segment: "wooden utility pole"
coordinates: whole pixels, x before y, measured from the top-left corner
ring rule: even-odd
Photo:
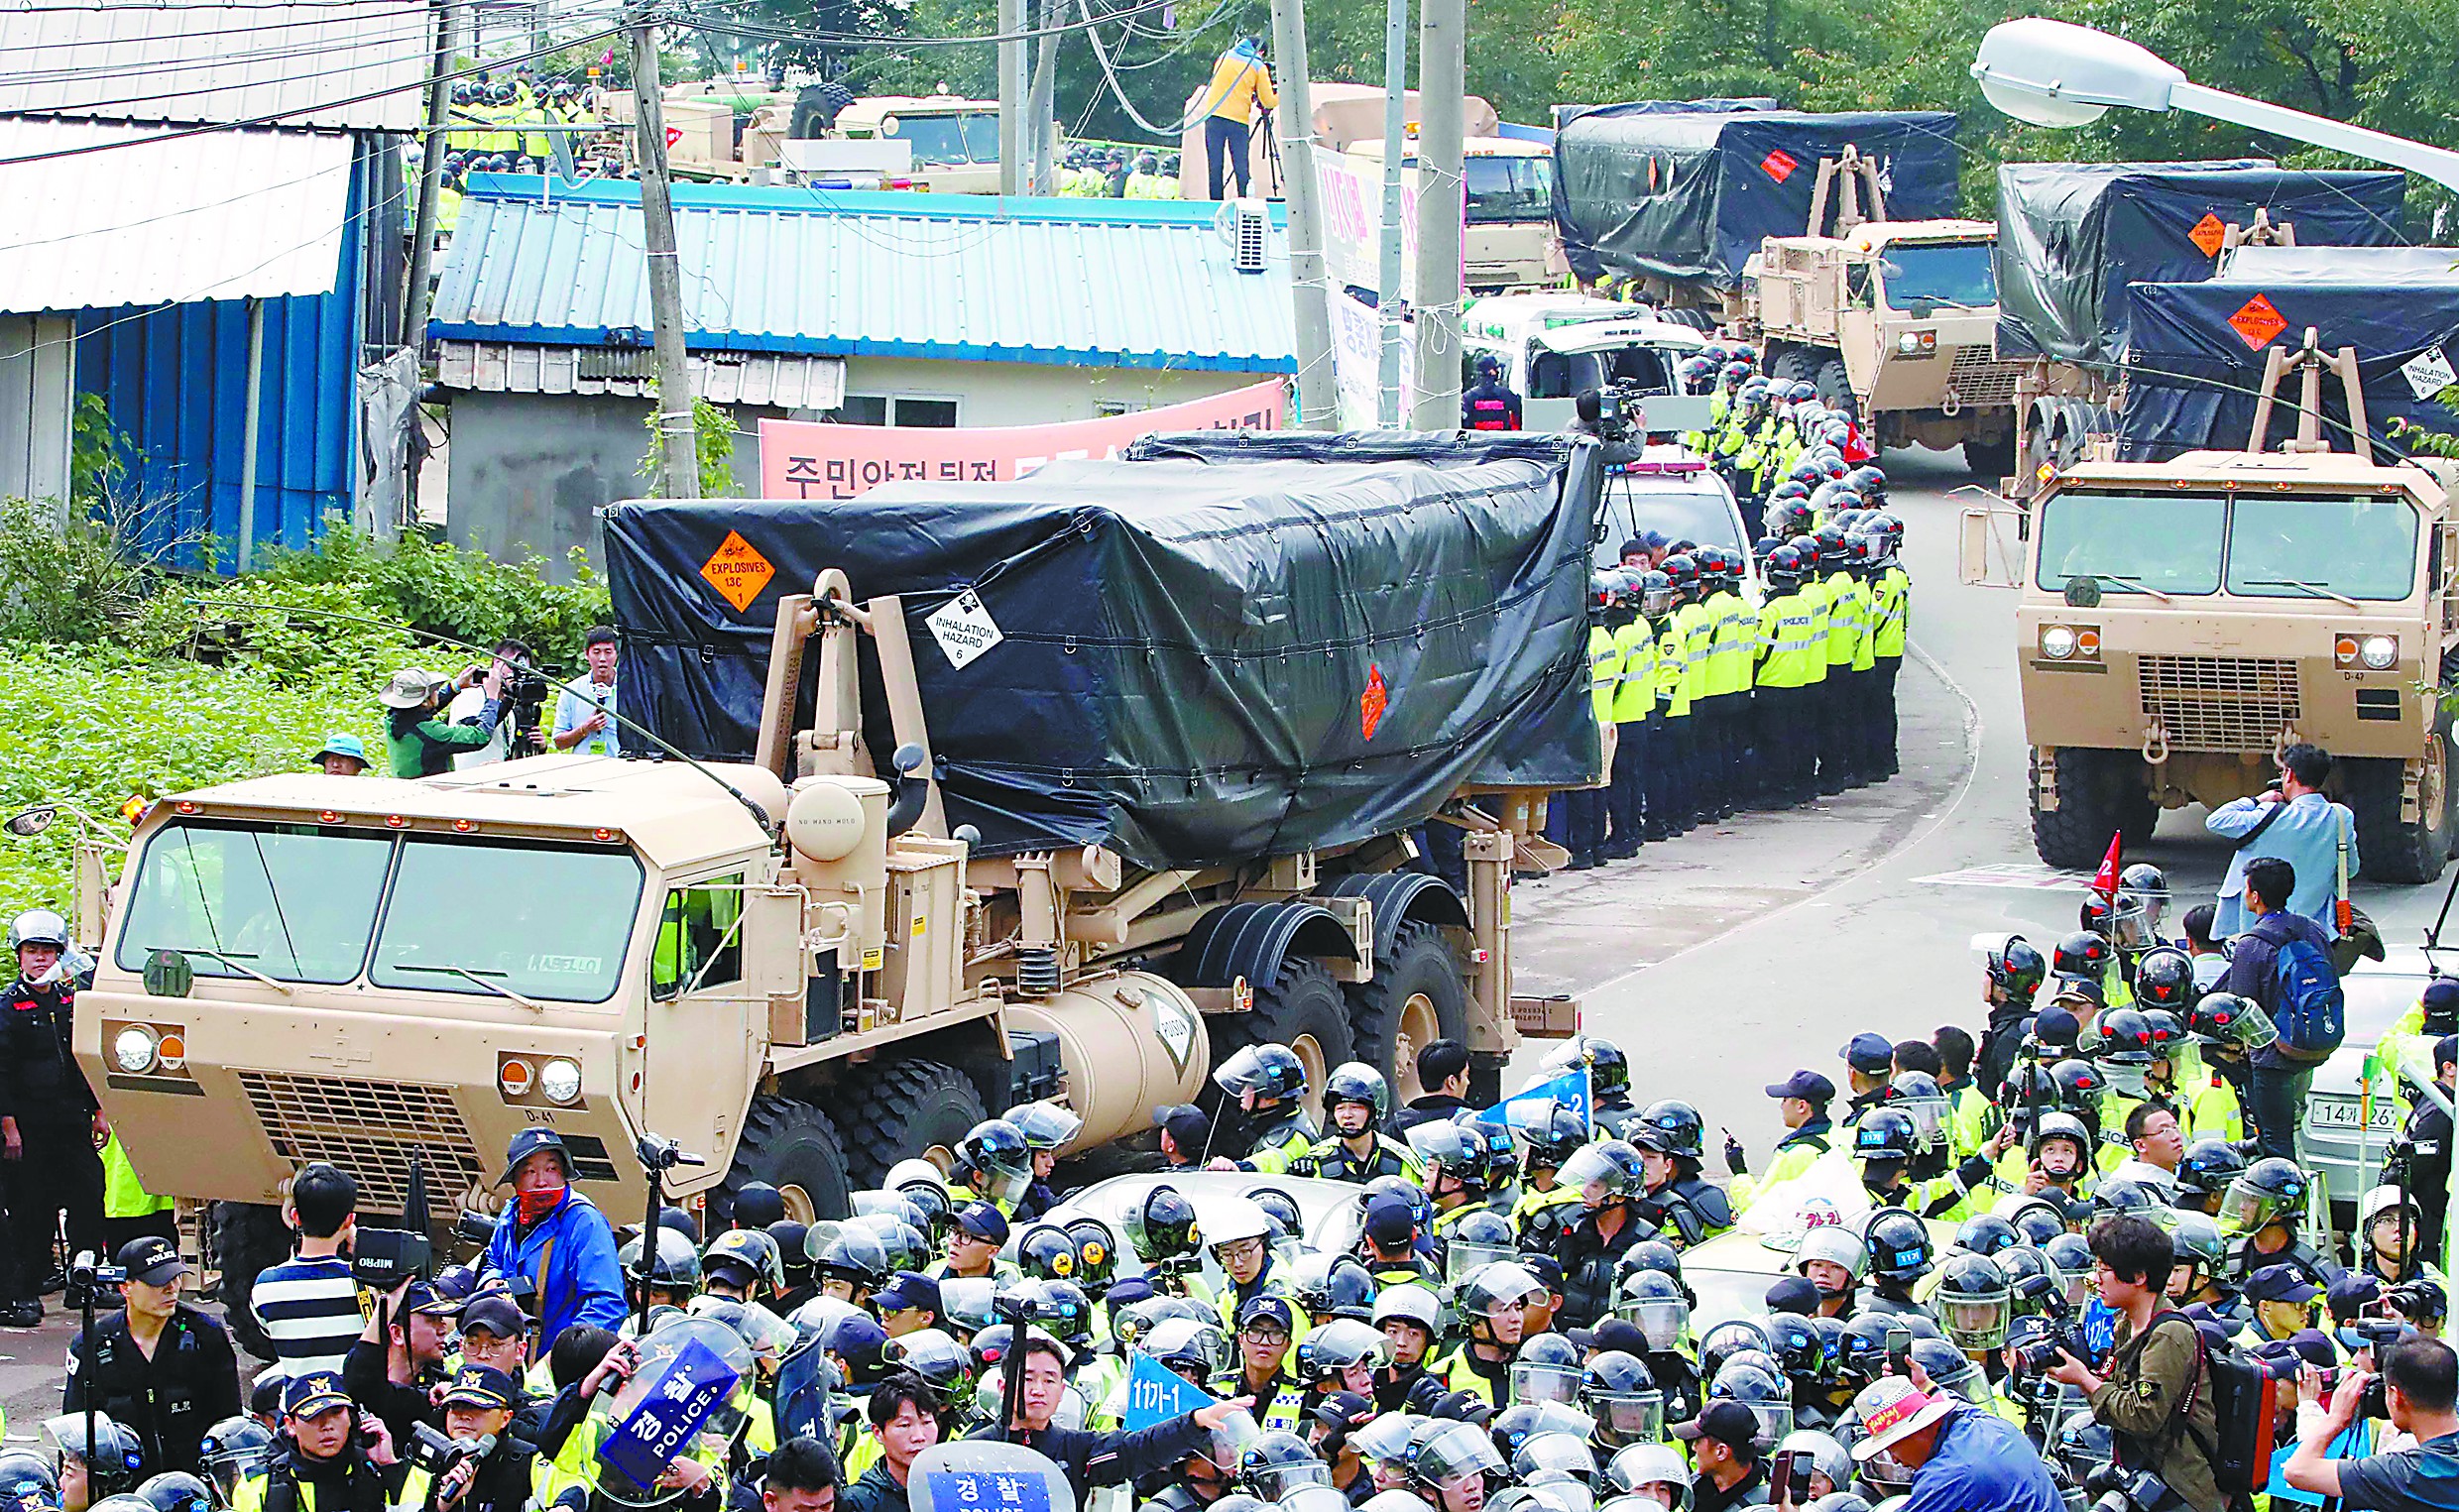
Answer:
[[[1413,314],[1416,325],[1414,429],[1448,431],[1460,428],[1462,280],[1464,245],[1464,0],[1421,0],[1419,70],[1421,125],[1417,157],[1420,169],[1418,212],[1419,262]]]
[[[639,141],[640,178],[654,343],[657,426],[661,441],[663,497],[672,499],[700,498],[692,380],[686,350],[676,236],[673,216],[653,12],[644,8],[637,14],[629,34]]]

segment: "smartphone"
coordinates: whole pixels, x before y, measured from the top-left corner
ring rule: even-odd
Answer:
[[[1887,1360],[1890,1373],[1900,1376],[1910,1376],[1912,1335],[1908,1329],[1890,1329],[1887,1336]]]
[[[1796,1450],[1783,1453],[1775,1456],[1769,1484],[1770,1502],[1779,1504],[1806,1498],[1809,1493],[1812,1455],[1809,1450]]]

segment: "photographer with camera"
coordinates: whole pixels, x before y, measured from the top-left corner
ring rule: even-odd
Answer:
[[[441,1433],[422,1424],[414,1429],[410,1457],[432,1476],[424,1506],[425,1512],[522,1512],[531,1495],[536,1448],[512,1434],[512,1423],[523,1396],[517,1381],[505,1372],[486,1365],[463,1365],[441,1396],[443,1427]]]
[[[2227,1505],[2216,1481],[2217,1416],[2205,1366],[2202,1341],[2189,1318],[2165,1306],[2165,1288],[2174,1257],[2168,1234],[2144,1218],[2121,1214],[2098,1222],[2087,1236],[2095,1262],[2095,1283],[2102,1303],[2120,1316],[2116,1346],[2104,1376],[2067,1351],[2047,1375],[2085,1392],[2095,1420],[2112,1431],[2117,1467],[2129,1472],[2154,1471],[2176,1504],[2201,1512],[2219,1512]]]
[[[124,1280],[125,1307],[95,1321],[87,1359],[85,1338],[70,1339],[62,1407],[73,1413],[92,1405],[137,1435],[148,1470],[199,1472],[202,1440],[209,1427],[240,1412],[235,1350],[229,1336],[218,1319],[180,1301],[181,1282],[188,1271],[172,1241],[151,1235],[131,1240],[116,1257]],[[78,1260],[91,1285],[109,1285],[109,1276],[92,1269],[89,1255]]]
[[[457,1300],[438,1294],[428,1282],[413,1277],[392,1291],[371,1314],[360,1337],[347,1354],[342,1377],[355,1402],[382,1419],[397,1445],[408,1447],[414,1425],[434,1425],[439,1415],[433,1405],[436,1389],[446,1378],[445,1360],[453,1345],[452,1322],[461,1307]]]
[[[337,1373],[311,1370],[289,1378],[284,1388],[282,1427],[275,1453],[264,1468],[243,1479],[232,1499],[232,1512],[382,1512],[398,1503],[423,1496],[426,1473],[402,1462],[381,1421],[353,1407]]]
[[[515,1188],[515,1204],[497,1227],[481,1263],[481,1280],[502,1279],[518,1293],[524,1280],[532,1287],[541,1348],[550,1348],[568,1327],[578,1322],[613,1331],[626,1315],[624,1279],[612,1230],[605,1217],[571,1186],[571,1170],[563,1141],[553,1128],[527,1127],[513,1136],[498,1184]]]
[[[2391,1509],[2459,1507],[2459,1353],[2437,1339],[2409,1338],[2384,1349],[2380,1376],[2347,1367],[2325,1405],[2315,1405],[2321,1393],[2322,1373],[2309,1365],[2302,1373],[2297,1445],[2283,1473],[2289,1486],[2325,1497],[2336,1497],[2345,1512]],[[2362,1416],[2386,1416],[2394,1428],[2415,1440],[2411,1448],[2359,1459],[2324,1458],[2327,1449]]]
[[[483,669],[471,667],[455,679],[414,667],[398,672],[377,696],[389,711],[386,727],[392,776],[408,779],[437,775],[452,769],[455,755],[482,750],[494,742],[503,711],[502,695],[508,666],[500,659]],[[444,711],[449,697],[473,686],[483,691],[483,702],[474,717],[455,722]]]

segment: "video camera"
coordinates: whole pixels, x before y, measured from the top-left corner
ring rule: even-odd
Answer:
[[[513,757],[541,754],[543,747],[540,732],[544,703],[554,684],[530,663],[527,649],[520,649],[503,658],[508,670],[500,693],[508,728],[507,739],[508,755]]]
[[[70,1262],[69,1275],[71,1287],[91,1296],[98,1288],[112,1288],[124,1285],[129,1278],[125,1267],[98,1261],[94,1251],[79,1251]]]
[[[351,1273],[356,1284],[386,1293],[410,1279],[428,1274],[432,1258],[432,1240],[424,1231],[358,1227],[351,1252]]]
[[[496,1445],[495,1435],[485,1435],[475,1440],[455,1439],[420,1421],[412,1424],[410,1443],[406,1447],[409,1459],[416,1466],[439,1478],[464,1460],[483,1458]]]
[[[2112,1463],[2086,1477],[2082,1488],[2086,1495],[2097,1493],[2097,1499],[2090,1504],[2089,1512],[2149,1512],[2170,1499],[2169,1488],[2156,1472],[2148,1469],[2131,1469]]]
[[[1595,431],[1601,443],[1601,458],[1606,465],[1613,466],[1639,461],[1642,457],[1646,441],[1644,409],[1636,386],[1613,384],[1596,390],[1597,409]]]

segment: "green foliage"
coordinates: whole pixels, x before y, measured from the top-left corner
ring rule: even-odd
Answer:
[[[735,493],[732,459],[735,447],[735,428],[732,416],[721,407],[697,395],[692,402],[700,497],[721,498]],[[659,423],[661,405],[653,402],[644,421],[649,437],[647,450],[636,473],[650,485],[653,496],[662,497],[665,437]]]
[[[543,559],[531,553],[519,563],[501,563],[481,553],[411,534],[383,546],[338,523],[326,529],[317,550],[275,554],[254,583],[336,585],[360,600],[359,615],[408,627],[421,634],[488,647],[509,637],[526,642],[540,660],[561,667],[577,667],[581,637],[588,628],[612,618],[607,589],[576,548],[573,554],[574,582],[559,585],[545,581]],[[467,653],[429,650],[438,667]]]
[[[2401,416],[2394,415],[2387,421],[2387,430],[2392,439],[2411,454],[2459,459],[2459,435],[2429,429]],[[2447,413],[2459,418],[2459,384],[2442,388],[2434,397],[2435,403]]]
[[[58,644],[94,641],[104,638],[138,608],[154,576],[149,564],[117,548],[107,513],[71,510],[65,520],[57,504],[16,499],[0,500],[0,640]]]
[[[88,392],[77,396],[71,421],[70,502],[72,512],[82,517],[103,506],[108,494],[117,488],[125,476],[124,446],[109,418],[102,396]]]

